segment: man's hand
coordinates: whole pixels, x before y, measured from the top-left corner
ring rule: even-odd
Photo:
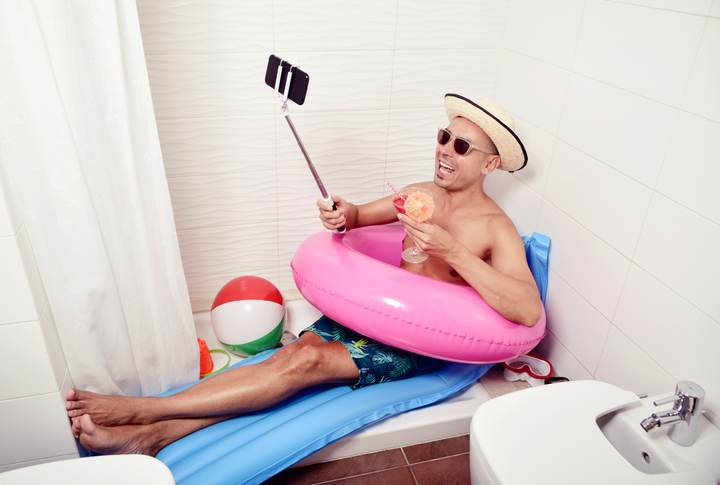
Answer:
[[[348,230],[354,227],[356,210],[355,206],[336,195],[330,195],[337,208],[334,212],[331,207],[324,199],[317,199],[317,205],[319,209],[319,217],[324,227],[330,230],[335,230],[341,227],[345,226]]]
[[[423,251],[431,255],[444,259],[450,254],[458,249],[460,244],[453,236],[441,227],[430,222],[419,223],[414,221],[410,218],[403,214],[398,214],[397,216],[404,226],[406,231],[412,238],[418,247]]]

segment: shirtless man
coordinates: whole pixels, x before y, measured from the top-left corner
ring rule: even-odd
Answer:
[[[407,230],[404,247],[415,243],[430,256],[425,262],[417,264],[402,263],[404,269],[432,278],[471,286],[497,311],[508,319],[523,325],[533,325],[540,317],[542,310],[539,294],[527,264],[523,244],[511,221],[483,189],[485,177],[496,169],[519,170],[527,161],[524,148],[512,129],[512,120],[498,107],[487,101],[481,106],[459,95],[448,94],[444,97],[450,125],[439,131],[435,155],[435,173],[433,182],[415,184],[433,192],[435,208],[431,222],[417,223],[395,211],[391,195],[365,205],[355,205],[333,195],[338,210],[333,211],[323,201],[318,201],[320,217],[325,228],[334,229],[344,225],[350,230],[367,225],[386,224],[399,219]],[[173,396],[165,397],[116,397],[75,390],[68,392],[66,404],[74,433],[85,447],[100,453],[139,453],[154,455],[166,445],[192,432],[231,417],[269,407],[308,387],[321,384],[350,384],[356,387],[413,376],[435,370],[443,362],[393,348],[363,337],[323,316],[303,332],[297,342],[287,346],[262,363],[226,371]],[[371,357],[376,351],[391,356],[390,362],[375,363]]]

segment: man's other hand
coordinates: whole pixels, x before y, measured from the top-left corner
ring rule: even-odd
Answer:
[[[406,231],[412,238],[419,249],[431,255],[445,259],[445,257],[457,248],[459,244],[455,238],[443,228],[430,222],[419,223],[402,214],[396,215],[403,225]]]

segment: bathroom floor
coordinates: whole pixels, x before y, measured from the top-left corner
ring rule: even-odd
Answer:
[[[392,449],[304,467],[289,469],[267,481],[265,485],[312,485],[321,484],[344,485],[449,485],[454,484],[461,485],[470,484],[469,465],[469,434],[447,439],[400,448]],[[504,381],[501,367],[494,367],[480,381],[492,398],[503,394],[528,387],[527,383]]]

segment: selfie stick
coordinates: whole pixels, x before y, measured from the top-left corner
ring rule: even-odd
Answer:
[[[287,103],[290,85],[292,78],[292,66],[289,67],[287,80],[285,84],[285,92],[279,94],[281,105],[281,113],[286,120],[303,155],[319,189],[323,199],[334,211],[338,209],[325,187],[306,150],[290,118]],[[279,86],[282,69],[280,66],[277,71],[275,87],[276,91],[280,92]],[[337,228],[337,232],[342,234],[346,232],[345,226]]]

